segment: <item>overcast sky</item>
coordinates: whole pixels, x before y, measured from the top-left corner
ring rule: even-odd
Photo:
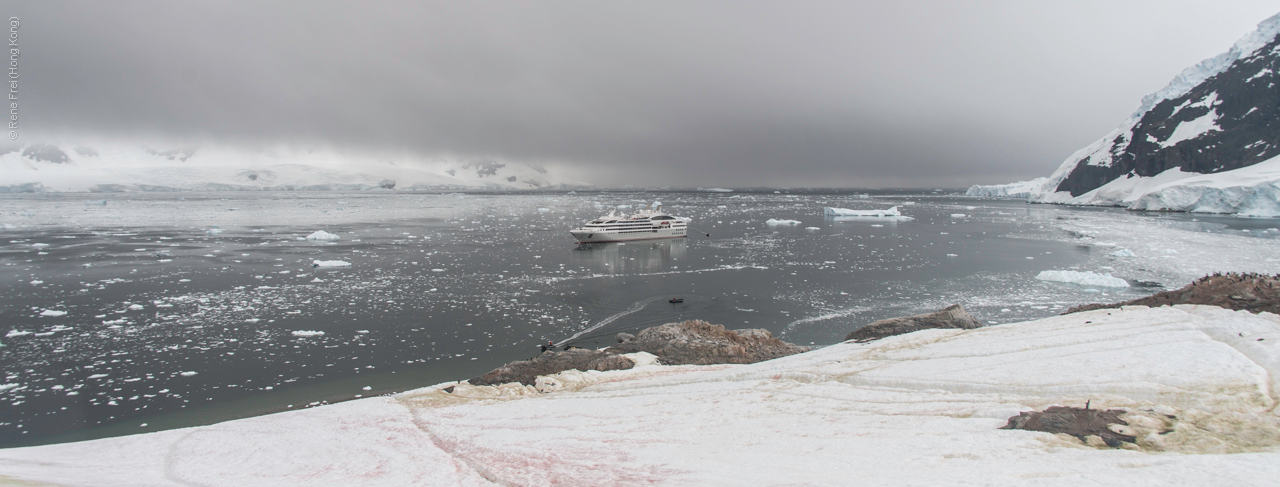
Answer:
[[[352,150],[408,150],[426,157],[485,158],[543,163],[600,185],[749,186],[949,186],[1004,182],[1049,174],[1068,155],[1114,128],[1136,108],[1141,97],[1160,88],[1184,68],[1223,51],[1280,8],[1274,1],[848,1],[420,2],[255,1],[6,2],[0,15],[20,17],[22,140],[96,138],[251,145],[268,143],[329,144]]]

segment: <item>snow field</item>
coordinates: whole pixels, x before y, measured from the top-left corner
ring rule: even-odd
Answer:
[[[932,485],[981,480],[986,485],[1080,485],[1104,477],[1110,482],[1173,485],[1263,485],[1280,475],[1280,420],[1273,411],[1280,352],[1280,317],[1193,306],[1103,310],[972,330],[929,330],[863,344],[845,343],[786,358],[745,366],[643,366],[627,371],[558,374],[543,384],[560,384],[554,393],[539,393],[531,386],[477,387],[448,383],[405,393],[194,428],[69,444],[0,450],[8,477],[73,485],[315,485],[319,484],[536,485],[845,485],[855,471],[859,482]],[[1137,444],[1118,449],[1088,447],[1068,436],[996,429],[1020,411],[1057,404],[1081,406],[1090,399],[1094,408],[1130,408],[1128,433],[1139,437]]]

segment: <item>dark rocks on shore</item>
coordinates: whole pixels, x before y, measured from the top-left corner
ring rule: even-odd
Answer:
[[[936,328],[951,329],[973,329],[983,326],[978,320],[964,310],[961,305],[956,304],[936,312],[877,321],[869,324],[850,333],[845,337],[845,341],[854,340],[860,342],[864,342],[892,336],[904,334],[924,329]]]
[[[1180,289],[1158,293],[1147,297],[1114,304],[1089,304],[1071,308],[1065,314],[1107,308],[1116,308],[1129,305],[1140,305],[1154,307],[1179,304],[1193,304],[1212,305],[1234,310],[1246,310],[1256,313],[1265,311],[1273,313],[1280,313],[1280,276],[1253,274],[1226,273],[1206,276]]]
[[[749,364],[803,352],[810,349],[785,342],[772,336],[769,331],[761,329],[727,330],[724,326],[711,324],[700,320],[692,320],[679,323],[671,323],[643,330],[632,339],[607,349],[611,353],[631,353],[643,351],[656,355],[660,363],[668,365]]]
[[[620,355],[644,351],[657,356],[660,364],[675,365],[748,364],[803,352],[809,349],[775,339],[769,331],[761,329],[731,330],[699,320],[691,320],[680,323],[672,323],[646,329],[626,340],[619,333],[620,344],[601,350],[573,349],[560,352],[548,352],[529,360],[509,363],[469,382],[475,385],[493,385],[512,382],[534,385],[537,377],[574,369],[583,371],[594,370],[602,371],[631,369],[636,363]]]
[[[529,385],[534,385],[537,377],[573,369],[585,371],[590,370],[606,371],[631,369],[635,364],[630,358],[595,350],[571,349],[564,351],[547,352],[529,360],[512,362],[469,381],[472,385],[494,385],[513,382]]]
[[[1107,445],[1114,448],[1121,446],[1121,442],[1135,443],[1136,437],[1113,432],[1108,426],[1110,424],[1129,425],[1118,416],[1124,414],[1125,410],[1091,410],[1093,409],[1083,408],[1053,406],[1041,411],[1024,412],[1017,416],[1009,418],[1007,424],[999,429],[1016,429],[1054,433],[1065,433],[1088,443],[1087,436],[1098,436]]]

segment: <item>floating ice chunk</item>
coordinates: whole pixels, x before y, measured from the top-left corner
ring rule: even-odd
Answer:
[[[137,304],[133,304],[128,307],[129,310],[141,310],[145,308],[141,305]]]
[[[820,230],[822,229],[819,227],[807,227],[804,229],[813,231]]]
[[[1126,248],[1123,248],[1110,253],[1111,256],[1118,257],[1135,257],[1135,254],[1130,250]]]
[[[90,206],[107,206],[107,200],[86,200],[83,205]]]
[[[1129,287],[1129,285],[1125,280],[1113,277],[1108,273],[1104,274],[1100,274],[1089,271],[1080,272],[1076,271],[1066,271],[1051,270],[1040,272],[1035,279],[1049,281],[1069,283],[1090,286],[1113,287]]]
[[[951,219],[952,218],[965,218],[968,216],[965,214],[959,213],[950,214]]]
[[[324,231],[325,230],[319,230],[305,237],[306,240],[317,241],[335,241],[341,239],[338,235]]]
[[[439,268],[434,268],[430,270],[433,272],[445,272],[445,269]]]
[[[209,235],[217,235],[223,232],[224,231],[217,226],[213,226],[212,228],[208,229],[205,233]]]
[[[193,376],[198,374],[198,372],[194,371],[185,371],[178,374],[181,376],[188,377]]]
[[[840,208],[824,207],[824,216],[844,216],[867,217],[897,217],[902,216],[897,206],[884,210],[856,210]]]
[[[65,315],[68,313],[65,311],[54,310],[44,309],[40,314],[40,316],[49,317],[60,317]]]
[[[796,220],[772,219],[768,219],[764,224],[772,226],[779,225],[798,225],[802,222]]]
[[[0,384],[0,392],[2,392],[17,388],[21,384],[13,383],[6,383],[4,384]]]
[[[31,280],[29,284],[35,286],[37,286],[44,283],[40,280]]]
[[[306,337],[323,336],[325,333],[322,331],[306,330],[297,330],[292,332],[292,336]]]
[[[97,374],[94,374],[87,377],[90,379],[95,379],[104,378],[109,376],[109,374],[101,373]]]
[[[551,211],[549,208],[539,208],[536,210],[540,213],[547,213]]]
[[[21,331],[14,329],[9,332],[4,336],[8,337],[12,337],[23,336],[32,334],[32,331]]]
[[[327,260],[329,261],[313,260],[313,267],[348,267],[352,265],[350,262],[338,260]]]
[[[50,246],[50,244],[46,243],[35,243],[31,244],[31,247],[36,248],[45,248]]]

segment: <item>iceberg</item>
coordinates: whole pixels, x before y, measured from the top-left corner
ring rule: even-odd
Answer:
[[[898,205],[888,209],[882,210],[856,210],[840,208],[824,207],[824,216],[840,219],[846,218],[867,219],[883,219],[901,221],[909,221],[915,219],[901,214]]]
[[[765,222],[765,224],[770,226],[787,225],[798,225],[802,223],[797,220],[774,219],[770,219]]]
[[[847,216],[870,217],[895,217],[902,216],[896,205],[886,210],[856,210],[840,208],[824,207],[824,216]]]
[[[1105,274],[1100,274],[1089,271],[1080,272],[1078,271],[1069,271],[1050,270],[1040,272],[1035,278],[1041,280],[1068,283],[1089,286],[1112,287],[1120,288],[1129,287],[1129,284],[1123,279],[1112,277],[1109,273]]]
[[[319,260],[313,260],[313,267],[348,267],[352,265],[350,262],[339,260],[329,260],[325,261]]]
[[[1041,177],[1026,181],[1022,181],[1013,183],[993,185],[973,185],[966,191],[965,195],[975,197],[1004,198],[1027,198],[1035,190],[1045,184],[1048,179],[1047,177]]]
[[[324,231],[325,230],[319,230],[305,237],[306,240],[317,241],[335,241],[341,239],[338,235]]]

